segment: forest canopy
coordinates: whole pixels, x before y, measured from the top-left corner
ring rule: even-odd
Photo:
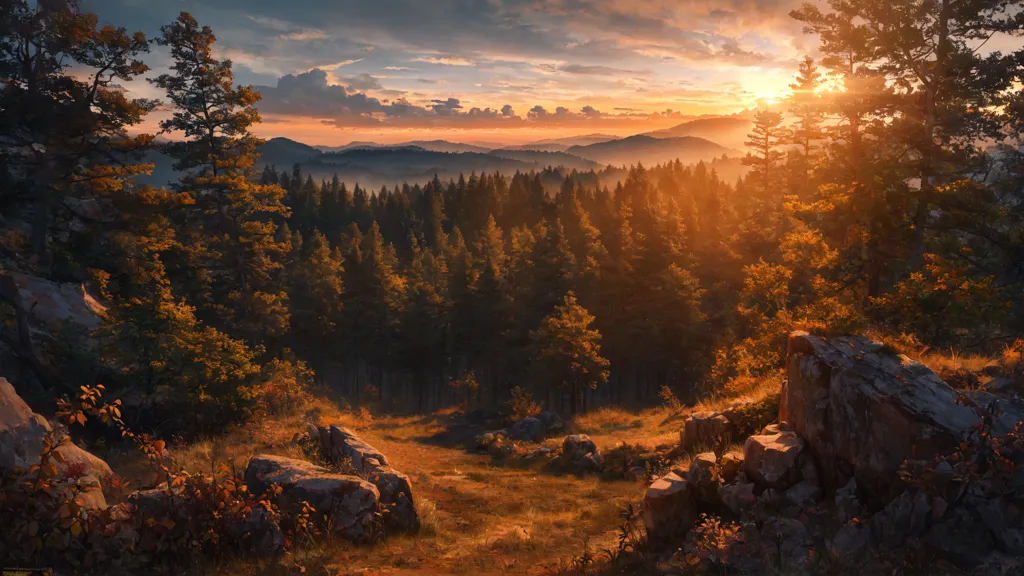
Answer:
[[[259,92],[235,82],[232,63],[218,55],[215,32],[184,12],[155,38],[108,25],[64,3],[12,1],[0,6],[0,269],[85,285],[107,305],[102,326],[82,346],[63,336],[36,346],[19,324],[25,313],[10,296],[2,300],[4,352],[27,367],[26,377],[56,396],[98,382],[138,400],[131,407],[162,422],[161,434],[207,431],[292,400],[296,391],[273,384],[318,382],[349,398],[423,410],[460,401],[496,406],[527,390],[542,404],[568,413],[599,403],[641,404],[656,401],[663,386],[688,399],[743,388],[779,374],[788,331],[805,327],[824,333],[867,333],[908,346],[996,352],[1022,336],[1024,322],[1024,49],[1009,53],[982,49],[992,35],[1020,37],[1024,16],[1011,0],[946,3],[831,1],[826,9],[807,5],[791,14],[821,41],[821,57],[800,62],[784,105],[757,110],[746,145],[746,176],[726,182],[707,164],[632,165],[615,186],[601,186],[591,174],[552,167],[542,173],[476,173],[367,190],[352,182],[315,180],[298,167],[265,165],[258,155]],[[155,149],[173,158],[181,179],[163,189],[139,184],[133,178],[152,169],[144,155]],[[159,105],[171,111],[157,139],[136,129]],[[153,45],[170,52],[172,67],[154,78],[145,62]],[[132,97],[131,82],[148,81],[163,94],[162,102]]]

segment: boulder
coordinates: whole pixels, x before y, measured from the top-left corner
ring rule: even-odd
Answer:
[[[690,449],[698,446],[708,448],[713,446],[722,439],[728,439],[732,433],[732,426],[725,415],[718,413],[705,411],[693,413],[686,416],[683,423],[683,427],[680,431],[680,444],[683,448]]]
[[[796,519],[788,518],[772,517],[765,521],[760,535],[767,546],[772,546],[768,553],[774,561],[777,574],[800,574],[807,568],[809,551],[812,543],[811,538],[806,526]]]
[[[368,459],[374,459],[380,465],[388,466],[388,462],[385,456],[379,451],[366,443],[346,427],[339,425],[319,426],[319,435],[322,454],[327,460],[333,462],[339,462],[346,459],[350,460],[352,467],[361,472],[366,472],[369,466]]]
[[[411,485],[408,476],[392,468],[383,454],[358,437],[350,430],[341,425],[320,426],[320,438],[322,455],[329,461],[336,463],[348,459],[355,470],[375,485],[379,492],[380,501],[387,509],[385,520],[386,525],[393,530],[408,532],[419,530],[420,522],[415,507]],[[488,446],[495,446],[493,438]]]
[[[646,530],[649,538],[657,542],[673,542],[684,537],[696,521],[698,514],[692,489],[687,481],[673,471],[652,482],[647,490],[642,503],[642,508]]]
[[[749,437],[744,444],[744,470],[749,479],[760,485],[778,489],[786,489],[800,481],[801,454],[804,448],[804,441],[793,432],[783,432],[775,435]]]
[[[755,484],[738,480],[732,484],[722,485],[718,487],[719,497],[722,503],[738,516],[751,509],[757,501],[757,497],[754,493]]]
[[[22,308],[29,310],[30,321],[37,327],[45,325],[49,328],[59,327],[65,321],[89,331],[99,326],[105,307],[86,292],[83,284],[60,284],[38,277],[11,271],[0,272],[0,285],[6,293],[15,293]]]
[[[926,535],[926,542],[936,555],[952,562],[961,568],[970,570],[984,563],[994,548],[994,542],[991,534],[977,516],[965,507],[953,507],[947,518],[933,525]]]
[[[537,415],[537,419],[541,421],[544,427],[545,435],[550,436],[555,432],[564,429],[565,423],[555,412],[545,411]]]
[[[863,523],[851,523],[843,526],[836,532],[829,544],[829,550],[833,558],[839,561],[840,566],[854,564],[872,545],[872,533],[870,527]]]
[[[528,417],[517,422],[508,429],[509,435],[512,439],[533,442],[539,442],[545,438],[545,427],[543,422],[538,418],[532,417]]]
[[[782,494],[782,500],[784,504],[796,506],[814,504],[821,496],[821,491],[819,486],[815,483],[804,480],[791,487]]]
[[[798,331],[789,336],[787,359],[787,378],[782,391],[779,419],[790,423],[805,441],[818,464],[824,489],[831,491],[845,484],[852,475],[863,490],[882,499],[892,498],[899,491],[897,469],[904,461],[925,454],[945,453],[959,442],[963,432],[980,420],[974,410],[955,404],[957,393],[928,368],[873,341],[860,337],[823,338]],[[1024,418],[1016,403],[1005,402],[1001,421],[1016,422]]]
[[[603,458],[598,448],[591,438],[585,434],[569,435],[563,440],[562,447],[563,455],[572,462],[590,468],[598,469],[603,462]]]
[[[722,480],[727,483],[732,482],[743,469],[744,465],[743,453],[740,451],[730,451],[722,455],[718,462],[720,468]]]
[[[324,468],[305,461],[277,456],[261,455],[251,458],[245,472],[245,480],[251,494],[260,495],[276,483],[282,490],[277,502],[282,509],[293,513],[300,510],[303,502],[307,502],[320,514],[329,515],[334,531],[353,541],[367,541],[372,537],[371,528],[380,498],[378,489],[371,483],[358,477],[335,474]]]
[[[60,426],[56,431],[44,417],[33,412],[5,378],[0,377],[0,469],[7,470],[20,469],[25,470],[38,463],[48,436],[55,443],[67,437],[66,429]],[[58,474],[68,477],[66,481],[75,483],[83,490],[82,498],[87,508],[106,508],[106,502],[102,492],[101,480],[112,474],[111,468],[101,459],[74,444],[68,439],[56,450],[63,455],[63,462],[57,463]]]
[[[927,496],[922,492],[912,495],[907,490],[871,518],[871,526],[875,541],[881,551],[885,552],[896,549],[904,544],[908,538],[922,535],[927,527],[928,516],[931,511]]]

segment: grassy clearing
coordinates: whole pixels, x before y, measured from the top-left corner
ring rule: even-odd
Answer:
[[[278,563],[244,564],[232,561],[201,569],[200,574],[255,574],[271,576],[296,573],[293,563],[299,561],[309,574],[561,574],[585,547],[592,551],[616,548],[620,510],[640,501],[646,486],[641,481],[603,480],[595,476],[555,475],[542,469],[542,460],[496,465],[488,455],[467,453],[461,447],[440,445],[431,437],[445,430],[452,420],[452,409],[424,415],[376,415],[367,410],[343,410],[322,398],[299,415],[272,417],[173,449],[179,463],[191,471],[212,470],[219,461],[242,469],[253,454],[272,454],[315,461],[319,457],[296,440],[313,423],[341,423],[353,429],[365,440],[385,453],[395,468],[410,475],[423,528],[417,535],[393,535],[377,547],[357,546],[339,540],[320,543]],[[642,411],[602,408],[576,418],[567,433],[588,433],[604,452],[624,443],[651,448],[676,443],[683,418],[690,410],[729,406],[732,401],[719,400],[680,410],[656,409]],[[126,477],[145,478],[145,464],[127,457],[110,461]],[[561,441],[561,436],[546,440],[544,444],[555,448]],[[686,461],[672,464],[685,467]]]

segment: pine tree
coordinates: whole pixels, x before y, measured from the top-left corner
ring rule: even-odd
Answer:
[[[801,62],[796,81],[789,86],[792,92],[790,111],[796,119],[795,126],[792,132],[793,142],[799,146],[801,155],[799,168],[802,173],[799,190],[801,196],[806,198],[810,192],[809,188],[810,172],[813,165],[818,143],[823,138],[822,123],[822,109],[817,92],[821,84],[821,76],[812,58],[808,56]]]
[[[251,86],[234,86],[230,61],[217,60],[212,53],[216,39],[209,27],[201,27],[191,15],[183,12],[175,22],[162,28],[159,44],[169,47],[174,61],[171,71],[156,78],[153,84],[165,90],[175,112],[173,117],[160,123],[165,132],[182,132],[186,139],[164,145],[165,151],[177,161],[175,167],[185,173],[175,188],[195,202],[181,219],[182,228],[195,238],[185,243],[193,266],[208,268],[209,312],[223,326],[255,342],[273,342],[288,330],[287,298],[278,277],[285,247],[275,241],[275,217],[287,216],[288,210],[282,203],[285,191],[277,185],[256,183],[254,166],[260,141],[249,132],[251,126],[261,120],[253,106],[260,98]]]
[[[16,190],[5,192],[19,203],[31,205],[31,249],[40,268],[48,272],[53,262],[53,240],[68,228],[62,217],[73,210],[81,192],[100,195],[110,186],[119,187],[122,181],[152,168],[132,162],[132,152],[144,149],[153,141],[149,135],[128,136],[124,129],[138,124],[157,104],[152,100],[129,98],[119,86],[145,74],[150,69],[137,58],[150,49],[144,34],[110,26],[98,28],[96,15],[79,12],[73,2],[28,2],[24,0],[9,0],[0,5],[0,143],[0,165],[14,182]],[[66,263],[74,266],[74,259],[68,256]]]
[[[600,341],[601,337],[599,332],[590,328],[595,318],[587,310],[578,304],[574,294],[570,291],[564,297],[561,305],[557,306],[554,311],[543,319],[540,325],[531,335],[535,349],[534,356],[540,370],[542,379],[550,389],[568,391],[570,396],[570,413],[575,415],[586,388],[594,389],[607,382],[609,361],[601,355]]]

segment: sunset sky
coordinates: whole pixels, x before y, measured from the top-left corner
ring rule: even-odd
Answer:
[[[263,95],[261,136],[287,136],[310,144],[341,145],[356,139],[390,143],[422,138],[513,143],[592,132],[626,135],[676,125],[695,115],[734,113],[785,93],[800,57],[815,53],[816,39],[801,34],[800,25],[787,15],[800,2],[792,0],[402,0],[82,0],[81,8],[97,13],[103,22],[154,33],[184,9],[215,30],[221,55],[234,61],[237,82],[256,85]],[[168,59],[158,48],[147,60],[158,74]],[[127,87],[134,93],[151,97],[162,96],[150,86],[137,83]]]

